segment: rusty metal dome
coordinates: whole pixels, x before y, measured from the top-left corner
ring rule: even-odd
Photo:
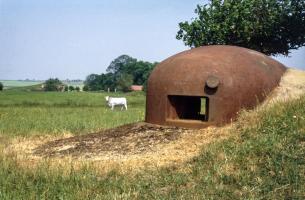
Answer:
[[[249,109],[254,107],[260,102],[277,86],[286,67],[273,59],[261,53],[248,49],[234,46],[216,45],[191,49],[172,56],[160,63],[152,72],[148,80],[146,106],[146,122],[163,125],[169,125],[198,128],[205,127],[212,124],[219,125],[229,122],[235,119],[238,111],[244,108]]]

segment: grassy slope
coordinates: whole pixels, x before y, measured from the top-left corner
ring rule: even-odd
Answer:
[[[36,84],[34,85],[22,86],[12,87],[6,88],[6,90],[18,92],[24,92],[39,91],[43,91],[42,86],[41,88],[42,84]]]
[[[144,95],[141,93],[129,93],[127,97],[129,109],[123,112],[112,112],[106,105],[104,97],[109,93],[65,92],[66,93],[55,92],[33,92],[11,91],[5,91],[0,93],[0,134],[8,136],[24,135],[25,136],[41,134],[58,134],[66,132],[72,132],[73,134],[86,133],[137,121],[144,120]],[[112,96],[125,95],[120,93],[115,94],[111,93]]]
[[[230,138],[224,141],[214,143],[204,148],[199,156],[182,165],[164,168],[153,171],[144,171],[134,176],[128,175],[121,175],[114,171],[104,176],[99,175],[88,168],[78,171],[71,170],[67,175],[63,176],[61,171],[51,171],[46,164],[34,172],[20,168],[12,158],[0,158],[0,199],[32,199],[36,198],[43,199],[116,199],[197,199],[300,199],[304,197],[305,169],[305,95],[301,99],[275,105],[267,110],[242,114]]]

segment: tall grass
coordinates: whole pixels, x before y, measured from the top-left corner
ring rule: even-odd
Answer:
[[[120,112],[120,108],[116,108],[114,112],[106,105],[105,98],[108,93],[67,92],[63,93],[55,92],[30,92],[10,91],[0,92],[0,134],[10,136],[22,135],[24,136],[42,134],[59,134],[65,132],[69,132],[74,134],[87,133],[124,124],[144,120],[144,109],[145,99],[143,93],[115,94],[111,93],[112,96],[118,96],[122,95],[127,96],[128,106],[129,110]]]
[[[42,165],[35,171],[27,170],[18,166],[12,158],[8,159],[0,156],[0,199],[304,199],[305,183],[305,95],[301,98],[287,103],[279,103],[267,110],[257,112],[243,113],[237,125],[229,139],[213,143],[203,148],[199,156],[186,163],[180,165],[142,172],[135,175],[121,174],[114,171],[104,175],[100,175],[87,167],[79,171],[72,169],[65,176],[61,170],[50,170],[47,163]]]

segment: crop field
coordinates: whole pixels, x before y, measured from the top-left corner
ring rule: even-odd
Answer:
[[[64,160],[60,162],[44,157],[42,162],[37,163],[33,157],[22,157],[22,149],[18,152],[7,152],[7,148],[19,144],[15,141],[35,141],[30,139],[35,137],[38,142],[45,137],[60,138],[64,135],[79,137],[69,141],[75,141],[82,138],[88,140],[87,134],[130,123],[144,120],[145,102],[145,93],[110,93],[115,96],[126,96],[128,101],[128,111],[122,111],[118,108],[113,112],[106,106],[104,97],[109,93],[64,92],[28,92],[12,90],[0,92],[0,199],[303,199],[305,188],[305,154],[305,96],[285,102],[277,103],[265,109],[241,112],[239,119],[228,128],[211,128],[212,132],[218,140],[200,147],[199,152],[185,161],[176,160],[174,164],[152,168],[148,166],[141,170],[135,171],[128,169],[121,171],[114,167],[106,172],[102,170],[105,162],[111,161],[88,162],[82,159],[83,166],[77,167]],[[180,138],[175,136],[177,130],[172,128],[172,132],[165,134],[167,140],[172,139],[165,145],[174,147],[167,153],[161,154],[156,158],[156,162],[177,148],[187,149],[190,143],[184,143],[174,142]],[[114,134],[113,138],[104,138],[100,136],[101,140],[114,141],[113,146],[105,147],[98,144],[101,149],[110,148],[116,150],[121,138]],[[202,131],[197,137],[191,130],[188,134],[195,137],[191,142],[199,142],[210,137],[207,132]],[[229,132],[223,140],[216,132]],[[60,140],[55,143],[49,143],[49,146],[56,145],[70,140]],[[143,145],[150,146],[150,136]],[[126,159],[122,151],[122,162]],[[134,137],[133,143],[140,143]],[[94,141],[98,135],[93,135]],[[172,157],[178,156],[173,153]],[[138,162],[133,165],[142,164]],[[162,135],[157,135],[160,139]]]

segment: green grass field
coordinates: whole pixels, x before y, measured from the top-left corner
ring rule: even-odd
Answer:
[[[41,134],[58,134],[68,132],[74,134],[78,134],[91,132],[124,124],[144,120],[144,95],[141,93],[118,94],[111,93],[112,96],[118,96],[123,95],[127,97],[128,105],[129,109],[127,111],[119,112],[120,108],[117,108],[112,112],[108,106],[106,106],[105,97],[109,93],[99,93],[67,92],[63,93],[57,92],[33,92],[11,91],[0,92],[0,134],[8,136],[12,136],[21,135],[25,136]]]
[[[35,169],[26,169],[20,166],[14,156],[6,157],[0,152],[0,199],[305,199],[305,95],[302,98],[285,103],[276,104],[266,110],[247,112],[243,112],[232,131],[232,136],[227,139],[212,143],[202,148],[200,154],[188,162],[152,170],[144,170],[135,174],[121,174],[114,170],[109,173],[102,175],[87,166],[80,170],[72,169],[67,173],[59,169],[51,169],[47,162]],[[82,134],[127,123],[143,120],[145,96],[141,93],[128,93],[129,110],[122,112],[113,112],[106,108],[104,99],[105,93],[54,93],[6,91],[0,93],[0,144],[2,136],[10,138],[40,134],[60,134],[67,131],[73,134]],[[190,170],[180,170],[186,168]]]

